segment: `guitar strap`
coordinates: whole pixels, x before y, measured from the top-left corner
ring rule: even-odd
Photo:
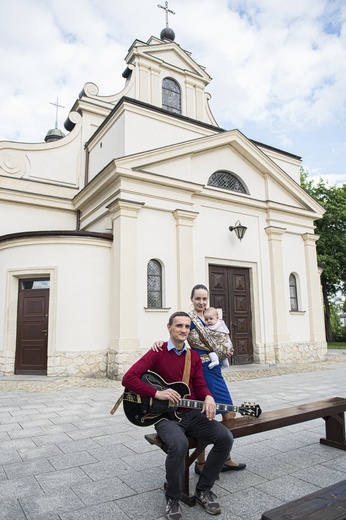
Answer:
[[[189,382],[191,366],[191,349],[189,348],[187,348],[185,356],[185,360],[183,376],[182,380],[185,384],[189,386]]]
[[[123,393],[116,402],[110,412],[111,415],[113,415],[116,411],[123,400],[124,396],[124,393]]]

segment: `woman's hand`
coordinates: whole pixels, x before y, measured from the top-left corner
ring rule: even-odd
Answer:
[[[214,398],[209,395],[205,398],[203,406],[202,413],[205,412],[206,415],[209,420],[211,420],[215,419],[216,411],[216,404]]]
[[[151,345],[150,349],[156,352],[160,351],[162,350],[162,346],[164,342],[165,341],[160,340],[155,342],[154,342],[152,346]]]
[[[167,400],[175,404],[178,404],[181,398],[180,394],[176,391],[172,389],[167,388],[167,389],[160,391],[158,390],[155,395],[155,398],[159,400]]]

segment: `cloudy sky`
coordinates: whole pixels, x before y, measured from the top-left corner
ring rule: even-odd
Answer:
[[[169,24],[175,31],[176,41],[183,49],[192,52],[193,60],[204,66],[213,79],[207,90],[213,95],[210,104],[213,114],[221,127],[227,129],[237,128],[250,138],[301,156],[305,168],[315,180],[321,176],[332,184],[346,183],[346,0],[169,0],[169,6],[176,14],[169,17]],[[47,130],[55,126],[56,109],[52,104],[59,98],[58,126],[62,129],[69,111],[85,83],[91,81],[98,85],[100,95],[111,95],[123,89],[124,81],[121,75],[125,67],[124,57],[135,38],[146,42],[152,34],[158,37],[165,24],[165,12],[156,5],[162,0],[0,0],[0,48],[1,70],[0,95],[0,140],[43,142]]]

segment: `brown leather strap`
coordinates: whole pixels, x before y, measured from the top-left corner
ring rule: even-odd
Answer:
[[[185,356],[185,362],[183,376],[182,380],[185,384],[189,385],[190,372],[191,368],[191,349],[189,348],[187,348]]]
[[[122,401],[123,401],[124,395],[125,394],[122,394],[114,405],[111,411],[110,412],[111,415],[113,415],[118,408]]]

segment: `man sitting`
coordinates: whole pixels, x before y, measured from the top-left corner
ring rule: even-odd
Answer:
[[[181,409],[180,421],[175,420],[171,413],[161,416],[155,428],[159,436],[168,448],[166,460],[166,479],[167,483],[166,492],[166,518],[172,520],[180,520],[182,516],[180,501],[183,485],[185,458],[188,448],[187,435],[194,437],[206,445],[213,444],[196,486],[196,500],[205,508],[206,512],[215,515],[221,513],[220,505],[211,489],[219,475],[233,445],[233,437],[229,430],[219,422],[215,420],[216,408],[215,402],[204,380],[200,356],[189,348],[191,355],[191,363],[189,381],[190,394],[188,398],[204,401],[202,412],[194,409]],[[141,381],[142,375],[149,370],[156,372],[168,383],[181,381],[183,377],[187,347],[185,342],[190,330],[190,318],[186,312],[176,312],[169,317],[168,329],[170,337],[160,352],[149,351],[132,366],[123,377],[122,383],[125,387],[139,395],[178,404],[181,398],[180,394],[172,388],[158,390]]]

